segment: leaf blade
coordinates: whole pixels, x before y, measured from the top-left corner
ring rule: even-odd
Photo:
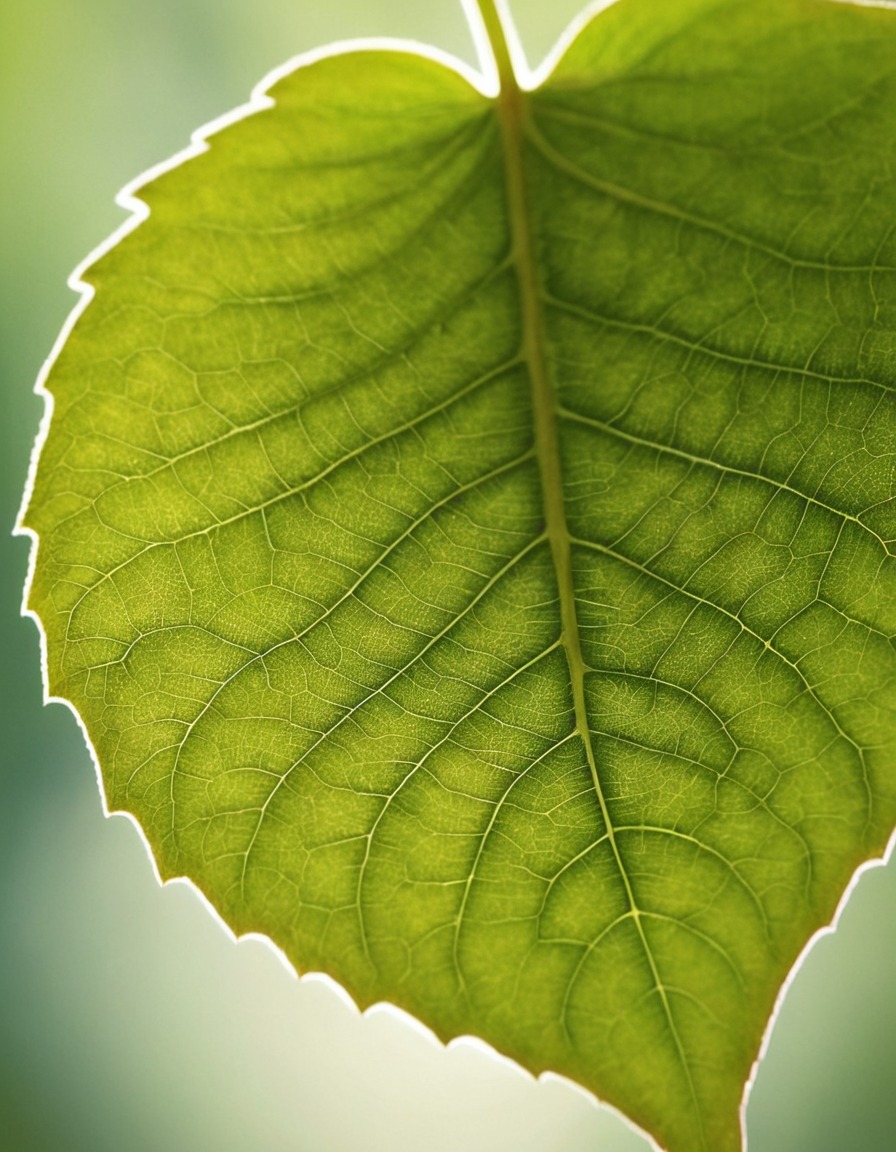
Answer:
[[[168,876],[187,869],[239,931],[263,930],[302,967],[327,967],[362,1003],[387,997],[418,1013],[444,1037],[475,1030],[534,1070],[562,1070],[612,1100],[673,1148],[739,1146],[736,1109],[776,988],[812,927],[827,920],[850,872],[887,837],[892,784],[874,781],[881,805],[874,826],[862,824],[867,791],[846,790],[854,828],[843,835],[843,788],[832,781],[808,837],[802,810],[817,789],[798,757],[825,756],[830,776],[855,774],[878,704],[855,702],[856,684],[893,677],[888,655],[866,620],[870,603],[886,626],[881,580],[868,570],[867,549],[886,545],[886,516],[872,503],[842,510],[857,476],[864,495],[888,498],[888,472],[837,456],[835,466],[795,466],[779,442],[795,422],[755,437],[768,412],[769,372],[832,389],[876,387],[708,341],[706,297],[671,242],[691,227],[695,270],[728,289],[746,267],[725,259],[749,238],[732,209],[721,224],[605,173],[617,159],[634,184],[688,165],[647,165],[631,143],[638,123],[597,124],[591,105],[639,111],[638,99],[614,102],[619,59],[606,63],[615,23],[659,27],[650,4],[619,4],[590,28],[520,122],[519,187],[535,205],[527,261],[514,249],[494,108],[428,61],[329,60],[282,84],[275,109],[215,141],[208,157],[152,187],[153,219],[95,271],[98,295],[55,371],[58,422],[42,463],[32,526],[56,537],[55,572],[44,562],[33,587],[46,622],[62,607],[53,685],[78,700],[107,773],[111,803],[137,810]],[[797,593],[824,579],[843,598],[856,568],[866,569],[846,638],[811,603],[798,623],[787,620],[767,638]],[[845,432],[884,444],[878,409],[829,400]],[[743,443],[717,437],[733,373],[751,434]],[[659,44],[645,82],[633,61],[618,86],[624,97],[689,57]],[[542,370],[520,351],[542,285],[548,288]],[[684,123],[704,134],[685,154],[720,158],[709,116],[691,100]],[[842,685],[832,706],[816,683],[836,641]],[[679,331],[649,313],[685,283]],[[744,26],[748,6],[690,4],[711,33],[723,8]],[[766,262],[781,259],[779,240],[749,246],[772,288]],[[85,540],[105,554],[101,583],[82,561]],[[669,401],[682,381],[694,392],[686,420]],[[295,145],[320,149],[296,185]],[[880,263],[846,263],[844,276],[889,275]],[[564,226],[591,220],[579,257]],[[783,262],[808,276],[824,271],[810,255]],[[353,95],[359,76],[378,94],[374,109]],[[651,262],[669,256],[658,276],[631,234],[645,232]],[[801,29],[818,5],[786,4]]]

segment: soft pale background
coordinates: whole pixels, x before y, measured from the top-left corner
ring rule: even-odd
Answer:
[[[186,888],[158,889],[138,836],[125,820],[103,821],[91,765],[72,717],[60,707],[42,711],[35,626],[16,617],[26,566],[27,542],[1,537],[3,761],[0,789],[0,1152],[402,1152],[645,1152],[647,1145],[609,1114],[561,1084],[540,1085],[470,1049],[445,1051],[384,1014],[361,1019],[321,983],[297,984],[259,944],[233,945]],[[40,408],[30,386],[74,299],[64,283],[69,271],[121,219],[112,199],[120,184],[187,143],[192,128],[243,101],[256,80],[285,58],[332,39],[371,34],[413,36],[471,58],[473,50],[456,0],[77,0],[4,0],[0,14],[0,112],[5,164],[0,187],[3,245],[0,310],[2,524],[12,526]],[[748,1116],[752,1152],[892,1152],[896,1141],[896,866],[867,874],[844,916],[841,931],[818,945],[791,991],[755,1089]],[[515,9],[532,56],[538,58],[576,10],[578,0],[516,0]]]

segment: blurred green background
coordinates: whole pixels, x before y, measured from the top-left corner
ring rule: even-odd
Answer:
[[[537,1084],[472,1047],[445,1050],[385,1013],[360,1017],[321,982],[296,982],[259,943],[233,944],[185,886],[158,887],[135,829],[124,819],[104,820],[92,768],[73,717],[60,706],[42,709],[37,632],[18,612],[28,547],[2,533],[2,767],[0,782],[0,1149],[4,1152],[355,1152],[402,1152],[645,1152],[648,1145],[613,1116],[563,1083]],[[472,60],[472,48],[458,0],[124,0],[4,0],[0,17],[0,118],[6,159],[0,189],[3,245],[0,356],[2,360],[2,524],[12,528],[41,407],[30,388],[75,298],[64,282],[72,269],[124,216],[112,199],[123,182],[188,143],[191,129],[243,101],[260,76],[290,56],[333,39],[372,34],[419,38]],[[896,862],[865,876],[843,918],[841,931],[818,944],[791,990],[747,1112],[751,1152],[893,1152],[896,1139]],[[514,0],[525,43],[536,60],[577,9],[577,0]]]

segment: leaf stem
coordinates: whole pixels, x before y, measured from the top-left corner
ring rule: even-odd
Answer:
[[[478,6],[497,69],[502,95],[512,92],[518,92],[519,88],[515,72],[504,20],[496,0],[477,0]]]

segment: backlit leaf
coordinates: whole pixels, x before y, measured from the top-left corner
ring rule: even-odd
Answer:
[[[164,876],[189,875],[235,930],[270,936],[300,969],[328,971],[363,1005],[388,999],[447,1037],[473,1032],[533,1071],[560,1071],[620,1108],[671,1152],[733,1152],[741,1146],[739,1104],[780,986],[813,932],[829,921],[856,867],[883,851],[896,819],[896,571],[896,13],[812,0],[621,0],[587,25],[543,87],[527,94],[513,84],[493,5],[483,3],[505,84],[494,100],[437,59],[386,50],[329,55],[276,81],[270,106],[214,135],[209,150],[140,189],[152,215],[86,273],[95,293],[48,375],[56,406],[25,521],[40,542],[30,601],[47,634],[49,688],[75,704],[92,738],[111,807],[136,814]]]

